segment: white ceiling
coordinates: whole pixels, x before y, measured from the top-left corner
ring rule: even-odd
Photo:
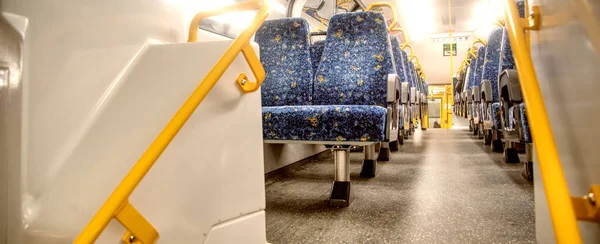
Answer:
[[[454,32],[470,32],[474,30],[473,22],[477,17],[475,14],[475,10],[479,4],[488,0],[404,0],[388,0],[385,2],[392,2],[397,8],[397,12],[400,19],[400,23],[402,27],[409,27],[411,23],[416,21],[413,19],[408,19],[407,16],[415,14],[411,8],[416,3],[420,6],[427,6],[426,10],[429,12],[428,16],[416,16],[419,17],[429,17],[425,20],[431,24],[430,34],[444,33],[449,31],[448,18],[448,6],[450,1],[452,15]],[[379,0],[363,0],[363,3],[367,6],[374,2],[379,2]],[[389,12],[385,11],[387,16],[391,16]]]

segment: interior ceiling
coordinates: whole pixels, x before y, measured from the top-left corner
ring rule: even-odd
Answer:
[[[400,20],[399,21],[401,26],[408,26],[407,22],[412,21],[403,17],[403,5],[408,1],[416,1],[425,2],[431,7],[432,17],[431,24],[432,22],[431,34],[445,33],[449,31],[448,18],[448,0],[389,0],[386,2],[391,2],[396,6]],[[451,0],[452,19],[453,29],[454,32],[469,32],[473,31],[472,21],[475,17],[474,14],[474,10],[477,5],[483,1],[481,0]],[[374,2],[381,2],[377,0],[361,0],[367,6]],[[390,13],[386,10],[386,15],[391,17]]]

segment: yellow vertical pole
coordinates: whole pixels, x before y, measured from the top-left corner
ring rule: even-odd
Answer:
[[[452,85],[448,86],[446,86],[445,92],[447,97],[448,103],[446,104],[447,122],[447,127],[445,128],[452,128],[452,106],[454,99],[454,86]]]
[[[445,105],[448,104],[448,95],[444,90],[444,94],[442,96],[442,103],[440,104],[441,108],[440,110],[441,116],[441,125],[443,129],[447,129],[448,127],[448,111],[446,111],[446,108],[449,107]]]
[[[546,194],[548,205],[557,243],[577,244],[582,242],[574,209],[554,139],[547,112],[537,78],[529,47],[524,34],[524,27],[518,14],[518,10],[514,0],[503,0],[505,17],[508,36],[515,60],[522,91],[527,108],[527,114],[536,149],[543,183]]]
[[[452,22],[451,1],[452,0],[448,0],[448,12],[449,26],[450,48],[450,82],[451,86],[450,91],[452,95],[451,97],[452,97],[451,101],[447,101],[450,106],[454,104],[453,93],[454,95],[454,89],[453,68],[453,37]],[[448,117],[447,121],[448,125],[447,128],[451,128],[452,122],[452,109],[449,109]]]

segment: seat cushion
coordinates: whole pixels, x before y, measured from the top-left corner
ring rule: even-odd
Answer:
[[[527,117],[525,103],[521,103],[520,106],[520,113],[523,131],[524,138],[525,142],[530,143],[532,143],[532,139],[530,131],[530,128]]]
[[[392,60],[391,47],[387,31],[387,27],[384,16],[380,13],[370,12],[356,12],[352,13],[335,14],[330,20],[322,58],[315,76],[314,84],[313,105],[374,105],[385,106],[387,95],[387,75],[396,73]]]
[[[312,106],[288,106],[266,107],[262,107],[263,123],[263,134],[265,140],[292,140],[315,141],[380,141],[384,140],[387,110],[379,106],[357,105],[316,105]]]
[[[492,119],[494,128],[499,130],[502,126],[501,125],[501,120],[500,105],[497,101],[496,103],[493,103],[491,107],[492,111]]]
[[[268,20],[258,29],[255,39],[260,48],[260,59],[266,73],[266,77],[261,86],[262,106],[306,105],[311,104],[310,97],[312,93],[313,86],[312,81],[313,76],[312,65],[310,60],[309,33],[308,24],[305,19],[297,18],[283,18],[285,19]]]

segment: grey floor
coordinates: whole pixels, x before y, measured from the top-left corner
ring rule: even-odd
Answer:
[[[351,153],[352,185],[355,199],[349,208],[329,208],[326,201],[330,192],[334,169],[331,155],[327,154],[297,169],[288,175],[267,181],[266,195],[267,236],[270,243],[535,243],[533,185],[520,176],[522,164],[509,165],[501,162],[501,154],[493,153],[480,140],[476,140],[462,127],[455,129],[433,129],[418,132],[401,147],[399,152],[393,153],[391,161],[378,163],[378,175],[370,179],[359,178],[362,157],[362,153]]]

